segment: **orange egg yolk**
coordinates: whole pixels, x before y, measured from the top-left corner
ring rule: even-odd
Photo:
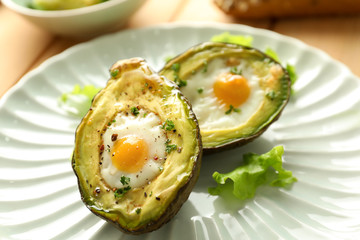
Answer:
[[[111,155],[112,163],[118,170],[130,173],[134,173],[140,171],[143,167],[147,160],[148,152],[148,146],[146,142],[141,138],[136,136],[130,135],[121,138],[117,140],[112,148]]]
[[[241,75],[234,74],[227,72],[219,75],[216,80],[213,86],[214,93],[219,101],[228,105],[232,105],[233,107],[237,107],[244,103],[248,98],[250,94],[250,88],[247,79]]]

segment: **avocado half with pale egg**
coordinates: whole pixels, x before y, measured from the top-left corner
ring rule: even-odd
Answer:
[[[94,98],[90,109],[81,122],[76,131],[74,151],[72,161],[73,169],[77,177],[82,200],[93,213],[113,224],[125,233],[139,234],[156,230],[172,218],[187,199],[199,175],[202,151],[202,146],[200,132],[196,118],[188,102],[175,84],[164,77],[154,73],[143,59],[137,58],[119,61],[111,67],[111,77],[106,86]]]
[[[276,61],[257,49],[231,44],[224,43],[206,42],[193,47],[169,61],[160,72],[160,74],[177,83],[183,93],[190,101],[199,122],[203,143],[204,151],[208,152],[221,150],[232,147],[246,144],[262,134],[280,115],[287,103],[290,96],[291,83],[287,71]]]

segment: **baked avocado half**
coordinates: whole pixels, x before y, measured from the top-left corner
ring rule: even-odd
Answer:
[[[98,216],[113,224],[123,232],[133,234],[139,234],[156,230],[172,218],[187,199],[199,175],[202,151],[202,143],[197,120],[190,105],[174,83],[153,72],[144,60],[140,58],[117,61],[110,69],[111,77],[106,86],[94,98],[90,109],[77,128],[75,138],[75,146],[72,159],[72,167],[78,179],[78,184],[82,200],[88,209]]]
[[[199,122],[205,152],[211,152],[246,144],[262,134],[280,115],[287,103],[290,96],[291,83],[287,71],[276,61],[257,49],[226,43],[205,42],[191,48],[167,62],[159,74],[177,83],[183,93],[190,101]]]

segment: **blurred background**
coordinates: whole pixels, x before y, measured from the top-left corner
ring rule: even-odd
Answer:
[[[183,21],[206,21],[241,24],[267,29],[289,36],[294,37],[310,45],[323,50],[331,56],[347,65],[353,73],[359,76],[360,72],[358,65],[360,58],[360,15],[356,12],[360,12],[360,3],[353,1],[294,0],[290,1],[282,0],[263,1],[259,0],[228,0],[145,0],[135,13],[123,24],[117,24],[120,26],[110,31],[119,31],[123,29],[137,28],[164,23],[169,23]],[[57,35],[33,23],[5,5],[3,1],[0,5],[0,97],[26,73],[48,58],[80,42],[86,41],[97,36],[63,36]]]

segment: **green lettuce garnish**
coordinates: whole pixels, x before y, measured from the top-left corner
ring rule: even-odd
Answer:
[[[237,44],[245,46],[252,47],[253,36],[235,35],[233,35],[228,32],[224,32],[224,33],[217,35],[212,36],[211,40],[209,41],[216,42],[221,42],[228,43]],[[298,77],[296,73],[296,71],[295,66],[288,63],[286,65],[286,70],[288,71],[292,86],[296,81]],[[268,47],[265,51],[266,54],[271,57],[275,60],[279,62],[281,62],[279,57],[277,53],[272,49]],[[294,91],[292,88],[292,93],[293,95]]]
[[[254,197],[256,190],[260,185],[269,184],[270,186],[283,187],[288,187],[298,180],[293,176],[291,171],[285,170],[282,166],[282,156],[284,152],[283,146],[276,146],[267,153],[260,155],[253,153],[248,153],[243,156],[244,165],[238,167],[231,172],[222,174],[214,171],[213,178],[218,184],[217,187],[208,188],[208,192],[212,195],[219,195],[226,189],[232,186],[232,193],[239,199],[243,200]]]
[[[275,60],[279,62],[280,62],[280,58],[279,58],[277,53],[272,49],[269,47],[267,47],[264,52],[266,53],[264,54],[266,54]]]
[[[93,85],[87,85],[82,88],[79,84],[76,84],[71,92],[67,93],[63,93],[59,99],[59,106],[70,114],[78,117],[82,117],[86,114],[89,109],[90,108],[93,97],[99,92],[101,88],[98,88]]]
[[[224,32],[224,33],[217,35],[212,36],[211,41],[214,42],[221,42],[228,43],[237,44],[250,47],[252,46],[253,37],[252,36],[234,35],[233,35],[228,32]]]
[[[296,71],[295,66],[288,63],[286,65],[286,69],[289,75],[289,76],[291,83],[291,87],[295,83],[298,77],[296,73]],[[266,54],[271,57],[275,60],[279,62],[280,62],[280,60],[276,52],[272,49],[268,47],[265,51],[265,55]],[[292,93],[293,95],[294,91],[292,88]]]

